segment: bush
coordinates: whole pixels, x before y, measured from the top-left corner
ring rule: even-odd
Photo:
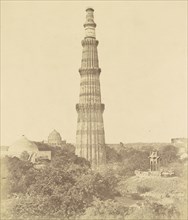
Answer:
[[[19,159],[16,157],[11,158],[9,157],[5,157],[2,162],[5,166],[7,170],[6,180],[7,184],[6,183],[7,187],[6,190],[9,195],[11,195],[15,193],[19,194],[20,193],[26,193],[28,186],[33,183],[33,182],[35,178],[34,176],[35,170],[32,163],[28,161],[23,161]]]
[[[133,219],[137,220],[142,219],[153,219],[157,220],[161,219],[168,220],[172,219],[176,220],[179,219],[180,215],[179,211],[177,209],[174,205],[170,204],[168,204],[164,205],[158,202],[151,201],[147,200],[140,204],[138,204],[138,207],[140,207],[135,209],[128,215],[124,218],[128,220]]]
[[[114,201],[110,199],[105,201],[95,198],[93,202],[92,203],[91,207],[87,208],[86,212],[78,219],[99,219],[107,219],[105,220],[114,219],[121,219],[128,214],[129,208],[126,206],[116,201]]]
[[[107,163],[112,163],[121,162],[122,161],[122,157],[121,156],[116,150],[112,148],[107,145],[106,146],[106,159]]]
[[[144,198],[137,193],[132,193],[131,195],[132,199],[137,200],[142,200]]]
[[[52,168],[45,169],[39,171],[41,172],[37,175],[36,174],[35,182],[27,188],[27,193],[18,196],[17,201],[12,207],[11,213],[13,213],[18,217],[32,217],[39,216],[43,217],[45,216],[49,218],[56,217],[72,217],[81,214],[90,206],[93,201],[94,197],[104,200],[115,197],[112,183],[106,178],[97,173],[92,173],[84,174],[78,178],[75,178],[68,173],[61,170]]]
[[[22,154],[20,155],[20,159],[23,160],[27,161],[29,159],[30,155],[27,151],[26,151],[22,152]]]
[[[142,194],[147,192],[151,191],[151,188],[146,186],[137,186],[137,191]]]
[[[8,169],[8,177],[7,177],[9,188],[9,195],[12,201],[9,207],[10,213],[18,219],[22,217],[24,218],[33,217],[41,217],[51,218],[55,217],[62,218],[73,217],[82,214],[92,203],[94,197],[104,200],[112,198],[118,193],[115,189],[117,182],[116,178],[109,172],[101,174],[94,172],[90,170],[90,164],[84,158],[80,158],[70,152],[68,152],[58,148],[57,151],[53,150],[53,159],[51,163],[48,163],[40,169],[36,169],[36,166],[29,162],[20,160],[17,158],[6,158],[6,161]]]
[[[184,166],[185,167],[183,162],[181,161],[177,162],[176,162],[168,164],[167,169],[170,170],[174,171],[174,175],[180,177],[184,176],[184,172],[183,174],[184,170]]]
[[[179,160],[178,151],[178,150],[175,146],[171,145],[167,145],[161,148],[159,153],[160,153],[161,158],[160,160],[161,166],[167,167],[170,163],[173,163],[178,161]]]

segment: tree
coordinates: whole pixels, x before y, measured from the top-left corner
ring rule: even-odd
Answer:
[[[23,161],[17,158],[7,158],[7,165],[9,168],[8,183],[9,181],[9,196],[11,196],[12,202],[9,209],[11,214],[18,219],[21,218],[29,218],[41,217],[51,218],[60,217],[62,218],[73,217],[82,213],[90,206],[94,198],[95,197],[104,200],[114,197],[117,193],[115,189],[116,182],[114,178],[109,174],[102,175],[93,171],[91,171],[89,162],[82,158],[78,157],[71,152],[58,148],[53,150],[52,154],[53,154],[51,163],[45,163],[47,164],[38,170],[35,165],[27,161]]]
[[[177,154],[178,154],[178,150],[175,146],[171,145],[167,145],[161,148],[159,154],[160,152],[161,161],[161,165],[164,166],[168,166],[168,164],[173,163],[178,161],[179,157]]]
[[[114,219],[124,219],[124,215],[125,217],[128,213],[129,208],[125,205],[127,204],[121,204],[120,202],[109,199],[104,201],[97,198],[94,198],[94,201],[92,202],[92,206],[87,208],[85,213],[84,214],[84,215],[79,218],[80,220],[89,219],[101,219],[105,220]]]
[[[121,156],[115,149],[111,148],[107,145],[106,146],[106,157],[107,163],[121,162],[122,160]]]
[[[122,155],[123,161],[120,165],[119,174],[125,176],[132,176],[134,175],[134,171],[137,170],[147,171],[149,168],[149,162],[148,155],[149,157],[149,152],[145,151],[141,151],[133,149],[129,149],[126,153],[126,151],[122,152]]]
[[[26,151],[22,152],[22,154],[20,155],[20,159],[23,160],[28,160],[30,155],[27,151]]]
[[[28,182],[28,179],[32,171],[33,172],[35,170],[32,163],[28,161],[24,161],[17,158],[18,157],[14,157],[12,158],[7,156],[7,157],[4,158],[3,162],[5,165],[7,169],[7,174],[6,179],[7,185],[7,189],[6,189],[8,194],[21,193],[25,193],[27,188],[29,184],[32,184],[34,177],[33,175]]]

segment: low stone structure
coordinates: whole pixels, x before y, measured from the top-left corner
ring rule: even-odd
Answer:
[[[161,171],[153,171],[151,172],[150,170],[146,171],[135,170],[135,172],[134,172],[136,176],[140,177],[153,176],[157,176],[155,177],[160,176],[161,176]]]

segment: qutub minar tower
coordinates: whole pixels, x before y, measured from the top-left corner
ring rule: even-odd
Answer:
[[[81,67],[79,71],[81,78],[80,85],[80,89],[79,104],[76,105],[76,109],[78,114],[77,126],[76,141],[76,154],[87,159],[91,163],[92,167],[98,167],[98,166],[106,163],[105,138],[103,119],[104,104],[101,103],[100,79],[100,74],[101,70],[99,67],[97,47],[98,43],[95,36],[95,31],[96,25],[94,21],[93,8],[86,8],[86,21],[84,25],[85,31],[85,37],[82,41],[83,50],[82,55]]]

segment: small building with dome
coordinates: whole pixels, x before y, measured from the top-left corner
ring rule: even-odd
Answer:
[[[48,139],[48,145],[52,146],[56,146],[61,147],[65,144],[66,144],[66,141],[64,140],[62,140],[62,138],[59,132],[58,133],[55,129],[49,134]]]
[[[40,142],[34,141],[29,140],[25,135],[22,135],[21,138],[16,141],[16,142],[9,146],[4,147],[6,146],[0,148],[1,152],[1,158],[5,157],[6,156],[13,157],[17,157],[21,159],[30,161],[34,163],[39,163],[46,160],[51,160],[53,147],[60,147],[65,150],[68,150],[74,152],[75,150],[74,146],[70,144],[67,144],[65,140],[62,140],[62,138],[59,132],[58,133],[55,129],[49,134],[47,142],[46,140]]]
[[[39,160],[51,160],[51,151],[48,145],[44,145],[43,143],[41,147],[41,143],[39,142],[30,141],[26,136],[22,135],[22,137],[14,143],[8,147],[7,156],[13,157],[24,158],[24,160],[28,160],[34,163],[38,161]]]

